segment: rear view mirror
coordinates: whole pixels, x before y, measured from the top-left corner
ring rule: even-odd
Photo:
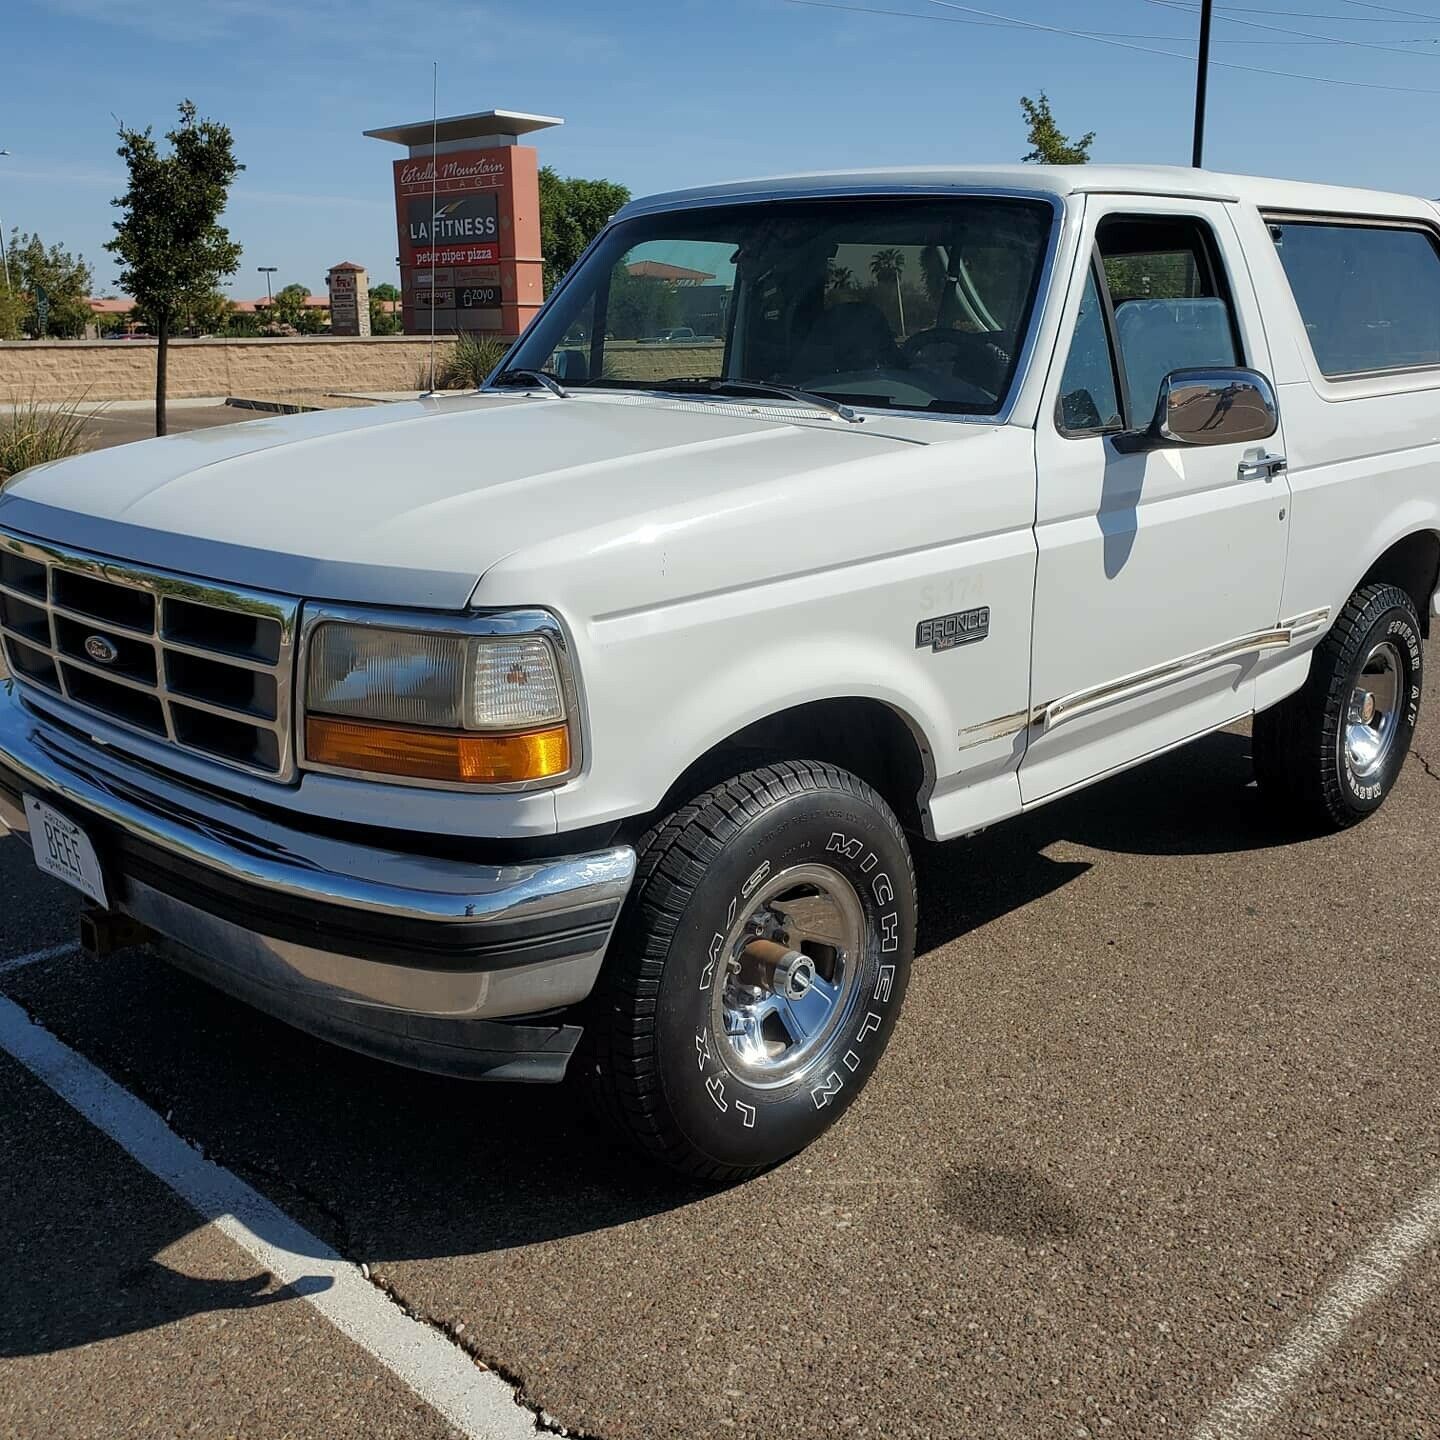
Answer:
[[[1254,443],[1272,437],[1278,428],[1278,406],[1271,382],[1260,372],[1236,367],[1177,370],[1166,376],[1160,387],[1155,415],[1148,431],[1116,438],[1119,448],[1128,451],[1143,451],[1167,447]]]

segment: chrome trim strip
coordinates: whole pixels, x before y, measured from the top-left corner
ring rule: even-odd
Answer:
[[[584,763],[584,730],[581,699],[567,632],[557,616],[546,610],[526,609],[456,615],[327,604],[305,604],[296,661],[296,764],[303,770],[404,787],[479,794],[514,793],[554,788],[579,775]],[[309,759],[305,754],[309,652],[317,628],[328,621],[410,632],[425,632],[463,636],[539,637],[547,641],[555,658],[565,702],[565,722],[570,730],[571,768],[565,773],[540,780],[499,784],[453,784],[330,766]]]
[[[299,599],[145,567],[6,531],[0,531],[0,549],[46,569],[46,592],[43,598],[6,584],[0,592],[46,614],[50,635],[45,643],[4,626],[3,634],[53,662],[60,681],[59,696],[86,716],[94,716],[124,732],[167,744],[177,751],[274,782],[287,783],[295,779],[293,695],[296,644],[300,607]],[[165,667],[166,652],[173,651],[275,677],[277,715],[272,719],[194,699],[171,690]],[[247,615],[273,622],[281,631],[277,660],[272,664],[167,638],[167,602],[172,599],[234,615]],[[171,712],[171,700],[275,734],[279,768],[251,765],[179,740]],[[148,645],[155,655],[156,683],[151,685],[90,664],[59,648],[54,621],[58,617]],[[54,578],[57,570],[146,593],[154,600],[153,628],[146,630],[63,606],[56,602]],[[64,676],[67,665],[124,689],[151,696],[159,704],[165,727],[165,736],[74,698]],[[58,693],[38,682],[18,675],[17,682],[41,695]]]
[[[1031,712],[1027,709],[964,728],[958,732],[958,745],[962,750],[1019,733],[1027,729],[1031,721]]]
[[[1322,627],[1329,618],[1329,608],[1306,613],[1269,630],[1254,632],[1098,686],[1075,692],[1036,708],[1034,720],[1045,734],[1062,723],[1191,677],[1223,664],[1267,651],[1287,648],[1298,640]]]
[[[635,868],[635,851],[628,846],[514,865],[480,865],[389,851],[289,829],[253,811],[129,765],[112,752],[104,754],[103,770],[85,747],[45,730],[17,694],[0,692],[0,761],[22,784],[134,834],[169,853],[234,881],[287,897],[417,921],[466,924],[493,919],[552,915],[626,897]],[[4,821],[12,830],[28,829],[23,810],[5,806]]]

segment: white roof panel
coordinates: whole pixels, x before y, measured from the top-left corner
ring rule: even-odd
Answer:
[[[1061,198],[1082,193],[1114,193],[1204,197],[1231,201],[1244,200],[1260,207],[1380,215],[1419,215],[1433,220],[1436,208],[1429,201],[1402,194],[1207,171],[1178,166],[1093,164],[1069,166],[1016,164],[945,167],[884,168],[774,176],[668,192],[638,199],[621,211],[623,215],[697,204],[780,196],[799,198],[849,192],[923,192],[988,189]]]

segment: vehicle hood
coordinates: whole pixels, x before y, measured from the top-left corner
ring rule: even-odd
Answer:
[[[476,395],[261,419],[126,445],[36,467],[15,479],[0,495],[0,527],[132,562],[307,598],[463,610],[487,568],[528,544],[725,492],[915,446],[872,419],[863,428],[781,409],[635,397],[575,398]]]

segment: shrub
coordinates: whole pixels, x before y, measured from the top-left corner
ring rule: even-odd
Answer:
[[[478,390],[485,382],[485,378],[497,366],[510,346],[498,336],[479,336],[462,332],[456,335],[445,371],[445,385],[454,390]]]
[[[452,336],[437,340],[434,359],[435,376],[432,384],[430,355],[428,351],[416,366],[415,387],[421,391],[477,389],[498,364],[509,348],[509,342],[494,336],[458,332]]]
[[[86,423],[99,412],[82,410],[82,400],[71,401],[56,407],[44,406],[33,399],[25,403],[14,403],[9,413],[0,412],[0,488],[15,475],[33,465],[74,455],[87,448]]]
[[[499,363],[509,347],[507,342],[497,337],[464,332],[459,332],[447,357],[442,375],[442,384],[447,388],[478,389]]]

